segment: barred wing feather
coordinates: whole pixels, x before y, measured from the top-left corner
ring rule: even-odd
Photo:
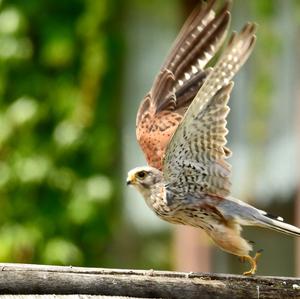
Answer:
[[[177,184],[186,189],[185,192],[194,191],[198,191],[223,197],[230,195],[230,181],[231,165],[225,161],[230,155],[230,150],[225,147],[226,143],[226,136],[228,132],[226,128],[226,118],[230,108],[227,105],[233,85],[231,80],[248,58],[253,48],[255,41],[255,24],[247,24],[239,34],[234,33],[231,38],[222,57],[206,80],[188,109],[181,123],[174,134],[167,148],[163,163],[163,170],[165,179],[171,183]]]
[[[156,77],[150,91],[141,103],[138,112],[136,122],[136,131],[137,139],[147,159],[149,165],[161,169],[162,167],[162,158],[172,135],[181,121],[182,117],[202,84],[210,71],[207,65],[217,52],[225,39],[230,19],[229,6],[229,1],[225,1],[223,7],[216,13],[214,7],[216,0],[210,0],[206,1],[202,0],[199,6],[195,9],[187,20],[174,43],[168,56],[159,73]]]

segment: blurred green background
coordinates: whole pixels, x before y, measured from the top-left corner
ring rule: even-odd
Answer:
[[[122,79],[120,73],[123,57],[123,41],[120,18],[120,1],[86,1],[82,0],[68,1],[42,1],[30,0],[28,1],[1,1],[0,12],[0,157],[1,214],[0,221],[0,260],[8,262],[49,263],[83,265],[117,265],[110,250],[114,242],[114,232],[120,224],[121,198],[119,189],[120,171],[120,147],[118,143],[120,136],[121,108],[120,83]]]
[[[197,1],[95,0],[0,0],[0,258],[0,262],[12,262],[131,268],[173,269],[172,226],[162,226],[160,220],[153,218],[138,195],[124,189],[126,170],[145,162],[134,139],[135,116],[139,102],[147,91],[182,23]],[[293,223],[293,209],[297,188],[297,181],[294,168],[297,134],[296,115],[298,74],[299,38],[300,1],[254,0],[246,2],[238,0],[234,2],[232,28],[238,30],[248,19],[259,23],[257,46],[244,74],[238,78],[232,101],[232,112],[230,116],[230,145],[236,151],[230,162],[234,165],[235,195],[251,200],[255,198],[258,205],[265,208],[276,207],[274,214],[280,212]],[[294,274],[294,264],[291,258],[283,274]],[[286,252],[294,253],[291,238]],[[286,137],[277,147],[278,135]],[[282,166],[275,164],[282,156]],[[130,200],[134,196],[139,199]],[[230,265],[225,270],[230,271]]]

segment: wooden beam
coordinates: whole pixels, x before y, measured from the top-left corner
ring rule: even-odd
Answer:
[[[238,275],[172,272],[147,270],[128,270],[93,268],[68,267],[56,266],[13,264],[0,264],[0,294],[78,294],[124,296],[146,298],[200,298],[204,299],[209,298],[236,299],[243,298],[254,299],[275,298],[300,298],[300,278],[276,277],[247,277]]]

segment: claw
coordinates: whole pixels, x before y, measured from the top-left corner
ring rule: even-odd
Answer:
[[[249,262],[251,266],[251,268],[250,270],[243,273],[243,275],[254,275],[256,273],[257,269],[257,261],[258,259],[261,255],[263,250],[261,249],[257,251],[254,257],[252,257],[249,255],[241,257],[243,258]]]

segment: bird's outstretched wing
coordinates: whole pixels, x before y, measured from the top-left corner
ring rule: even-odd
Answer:
[[[233,83],[230,81],[247,59],[252,51],[255,41],[255,24],[247,24],[239,34],[234,33],[229,41],[228,45],[221,58],[207,78],[186,113],[183,120],[174,134],[167,148],[165,157],[163,163],[163,171],[166,180],[174,184],[185,193],[194,192],[196,191],[222,197],[228,196],[230,192],[230,178],[231,166],[225,161],[230,155],[230,150],[225,147],[227,131],[226,126],[226,117],[229,111],[228,102]]]
[[[195,9],[185,23],[173,45],[169,54],[159,73],[155,79],[151,89],[140,105],[137,116],[136,125],[136,133],[138,141],[145,154],[149,165],[161,169],[162,167],[162,158],[170,139],[181,120],[183,115],[210,71],[206,66],[219,49],[223,42],[226,35],[230,19],[229,6],[229,1],[225,1],[224,5],[216,14],[214,7],[216,0],[210,0],[206,1],[201,1],[200,5]]]

